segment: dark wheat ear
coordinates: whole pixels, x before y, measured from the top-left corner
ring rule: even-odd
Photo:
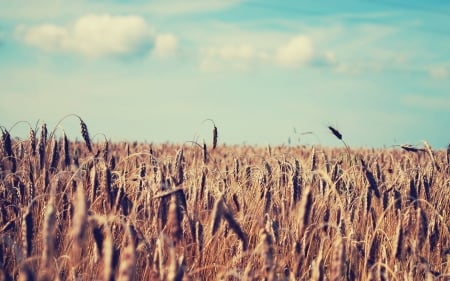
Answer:
[[[35,131],[31,128],[30,129],[29,135],[30,143],[31,154],[34,156],[36,152],[36,135]]]
[[[89,151],[92,152],[92,148],[90,139],[87,126],[84,121],[80,118],[81,132],[82,136],[84,140]]]
[[[342,134],[336,129],[331,126],[328,126],[329,130],[331,131],[334,136],[340,140],[342,140]]]
[[[449,168],[448,169],[450,173],[450,142],[447,149],[447,163]]]
[[[2,142],[3,150],[6,155],[6,156],[11,157],[13,154],[12,148],[12,144],[10,134],[6,129],[4,131],[2,128],[2,136],[1,138]]]
[[[404,144],[399,146],[404,150],[408,152],[421,152],[425,151],[425,149],[417,148],[411,145],[407,144]]]
[[[346,143],[343,139],[343,136],[342,135],[338,130],[331,126],[328,126],[328,128],[334,136],[342,142],[345,146],[350,156],[350,149]]]
[[[212,149],[215,149],[217,147],[218,137],[218,130],[214,121],[215,120],[209,119],[205,119],[202,123],[206,121],[208,121],[212,123],[213,125],[213,142]]]
[[[214,123],[213,132],[213,148],[214,150],[217,146],[218,136],[218,130],[216,126],[215,125]]]

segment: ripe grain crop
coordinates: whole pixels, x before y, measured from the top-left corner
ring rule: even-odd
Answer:
[[[24,138],[14,137],[14,130],[2,127],[2,143],[0,153],[0,280],[340,280],[445,280],[450,278],[450,212],[449,151],[433,149],[426,141],[423,148],[404,145],[387,149],[354,149],[346,145],[342,149],[317,146],[225,146],[218,141],[217,126],[213,123],[212,144],[191,142],[181,144],[96,141],[90,138],[86,122],[76,115],[68,115],[79,119],[81,126],[81,141],[54,128],[49,135],[45,123]],[[329,126],[332,135],[342,141],[342,133]]]

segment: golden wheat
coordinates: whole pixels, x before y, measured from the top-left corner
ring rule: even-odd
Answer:
[[[391,280],[444,280],[449,277],[450,239],[448,212],[450,151],[432,149],[426,142],[423,149],[404,146],[391,149],[360,149],[301,146],[217,146],[217,128],[214,123],[212,148],[187,145],[101,142],[96,144],[90,139],[86,123],[80,118],[82,141],[72,141],[64,130],[59,139],[54,130],[48,137],[46,125],[42,125],[39,139],[32,128],[26,140],[15,138],[3,128],[0,155],[0,248],[1,258],[0,276],[6,280],[228,280]],[[335,129],[328,128],[335,137],[342,140],[342,134]]]

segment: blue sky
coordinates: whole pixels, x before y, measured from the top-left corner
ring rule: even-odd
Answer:
[[[16,121],[25,120],[35,124],[38,120],[45,121],[51,129],[64,116],[71,113],[79,114],[87,123],[91,135],[104,134],[113,141],[130,140],[158,142],[210,141],[212,125],[204,119],[212,118],[219,129],[219,142],[230,144],[287,144],[289,137],[292,144],[341,145],[326,129],[330,125],[338,129],[350,146],[387,147],[398,144],[420,144],[426,139],[433,147],[444,148],[450,141],[450,1],[341,1],[337,4],[323,1],[273,1],[206,0],[132,1],[62,1],[0,0],[0,125],[10,128]],[[72,138],[80,137],[77,119],[66,119],[61,126]],[[13,128],[12,135],[26,137],[28,129],[23,124]]]

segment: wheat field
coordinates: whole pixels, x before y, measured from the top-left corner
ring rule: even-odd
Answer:
[[[342,149],[317,146],[229,146],[218,143],[218,133],[215,124],[209,141],[205,143],[189,142],[178,144],[123,143],[91,140],[87,126],[77,115],[81,124],[81,136],[68,136],[60,129],[49,132],[45,124],[30,129],[29,138],[13,137],[3,126],[0,159],[0,280],[263,280],[450,280],[450,150],[434,150],[425,142],[423,147],[404,146],[390,149],[353,149],[344,143]],[[342,135],[333,128],[329,131],[342,141]]]

